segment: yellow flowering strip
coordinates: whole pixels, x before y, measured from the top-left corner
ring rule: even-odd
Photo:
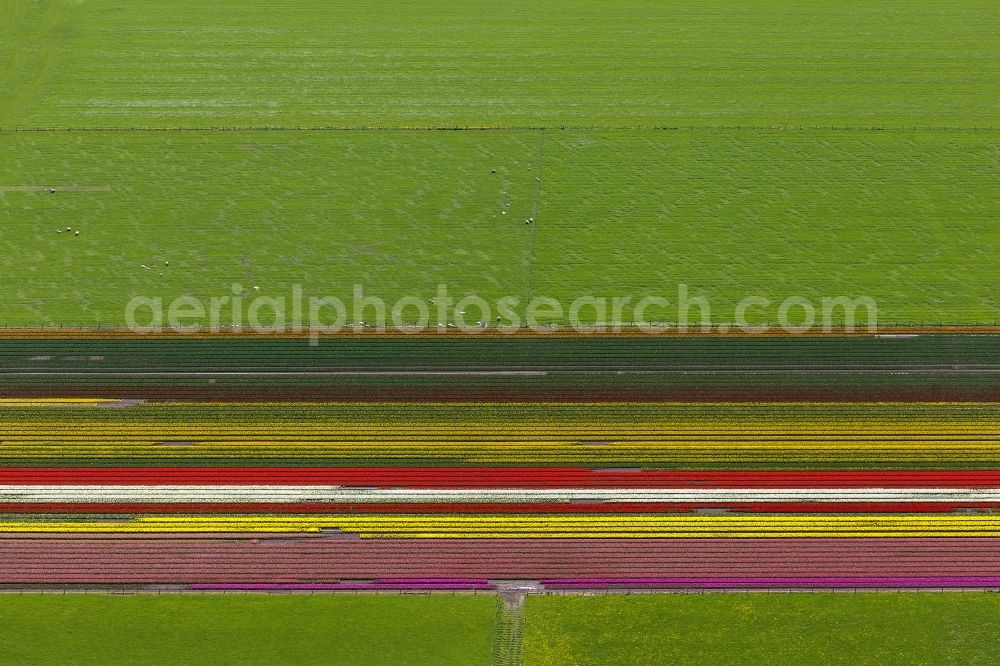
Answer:
[[[89,406],[100,404],[115,403],[116,399],[102,398],[0,398],[0,408],[11,407],[35,407],[39,408],[48,407]]]
[[[836,537],[1000,537],[1000,515],[897,514],[867,515],[770,515],[702,516],[698,515],[514,514],[490,515],[451,514],[362,515],[210,516],[147,515],[124,519],[103,520],[86,517],[76,520],[48,517],[32,520],[0,519],[0,533],[93,533],[116,534],[153,533],[303,533],[340,532],[367,538],[701,538]]]
[[[0,461],[40,459],[147,460],[243,460],[308,459],[326,462],[365,460],[374,465],[416,460],[456,464],[518,464],[665,465],[758,464],[959,465],[990,467],[1000,464],[1000,405],[879,404],[701,405],[664,404],[606,405],[556,404],[479,404],[445,405],[378,404],[290,405],[147,405],[110,410],[36,409],[30,404],[14,407],[0,403]]]

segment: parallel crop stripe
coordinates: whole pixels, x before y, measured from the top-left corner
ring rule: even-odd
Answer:
[[[705,578],[637,578],[544,579],[540,582],[548,589],[578,590],[618,588],[623,589],[645,588],[652,589],[683,589],[687,588],[718,589],[816,588],[873,588],[911,588],[915,589],[938,588],[991,588],[1000,587],[1000,576],[934,576],[918,577],[896,576],[875,576],[865,577],[849,576],[831,577],[797,576],[793,577],[727,577]],[[247,586],[216,584],[197,584],[192,589],[252,589]],[[270,589],[289,589],[276,584]]]
[[[0,485],[0,502],[247,502],[508,502],[513,503],[591,501],[614,502],[718,502],[722,503],[757,502],[1000,502],[1000,488],[836,488],[814,489],[791,488],[671,489],[643,488],[612,489],[564,488],[527,489],[512,488],[464,489],[357,488],[326,485],[42,485]]]
[[[187,420],[174,421],[136,417],[124,413],[114,419],[32,420],[5,417],[5,430],[15,435],[34,436],[79,434],[81,427],[96,434],[116,432],[138,436],[148,433],[175,432],[229,434],[280,432],[326,436],[342,434],[353,435],[407,436],[417,433],[448,436],[480,435],[489,437],[524,436],[540,431],[572,437],[581,433],[629,436],[655,433],[691,437],[733,433],[764,438],[779,435],[833,437],[849,434],[874,434],[969,433],[996,434],[1000,419],[952,419],[947,417],[915,420],[898,420],[889,415],[867,415],[852,419],[813,420],[804,412],[800,421],[761,420],[750,418],[672,420],[629,420],[626,415],[575,421],[548,419],[518,420],[519,413],[499,414],[489,421],[411,421],[403,423],[391,420],[369,422],[309,420],[305,421],[253,420],[235,425],[230,422]]]
[[[190,444],[135,447],[109,445],[94,447],[19,447],[7,444],[0,446],[0,459],[21,460],[77,460],[88,458],[126,462],[130,460],[231,460],[236,463],[273,459],[305,458],[331,461],[364,461],[379,464],[388,464],[398,461],[419,461],[423,464],[507,464],[520,465],[540,463],[613,466],[656,465],[678,462],[701,466],[732,462],[783,462],[791,465],[832,462],[860,464],[875,461],[888,466],[904,466],[913,460],[932,465],[938,460],[941,466],[974,462],[979,467],[996,467],[1000,460],[1000,448],[950,443],[938,446],[918,446],[902,443],[889,447],[856,445],[837,447],[739,447],[727,446],[688,448],[645,446],[548,446],[543,443],[528,444],[521,446],[407,446],[389,447],[339,446],[249,445],[245,444],[226,446]]]
[[[274,447],[283,448],[369,449],[400,450],[418,448],[505,450],[512,447],[527,448],[542,447],[571,450],[586,446],[590,448],[639,449],[695,449],[732,448],[777,450],[802,448],[819,449],[852,449],[872,447],[883,449],[914,447],[931,449],[953,447],[980,448],[986,450],[1000,450],[1000,435],[936,435],[877,437],[868,435],[849,438],[817,438],[811,437],[765,438],[718,436],[702,439],[659,437],[648,434],[640,438],[622,439],[583,436],[567,439],[554,439],[542,431],[523,439],[513,437],[503,438],[469,437],[431,438],[420,436],[400,438],[297,437],[289,433],[264,434],[260,433],[225,437],[203,433],[198,436],[187,433],[170,433],[162,437],[151,436],[148,432],[142,437],[131,438],[109,434],[98,437],[85,437],[78,434],[63,438],[52,437],[20,438],[3,432],[3,445],[20,449],[61,450],[117,448],[124,449],[159,448],[163,442],[190,442],[204,448]]]
[[[292,485],[326,485],[360,487],[445,488],[779,488],[1000,488],[1000,470],[955,471],[951,470],[819,471],[798,470],[780,471],[651,471],[573,467],[149,467],[89,467],[0,467],[0,485]]]
[[[452,515],[405,515],[183,516],[157,515],[110,519],[84,518],[77,520],[48,516],[33,520],[0,520],[0,533],[315,533],[326,532],[352,534],[365,538],[689,538],[697,537],[742,538],[795,537],[1000,537],[1000,515],[810,515],[731,516],[566,514]]]
[[[20,435],[5,427],[3,431],[4,441],[10,443],[33,443],[81,445],[111,443],[146,444],[169,440],[203,441],[207,443],[236,444],[251,442],[312,445],[318,443],[357,445],[438,444],[443,445],[492,444],[497,445],[547,443],[558,445],[598,441],[621,445],[659,444],[677,446],[699,446],[734,443],[751,445],[794,446],[803,443],[835,446],[852,444],[857,441],[892,444],[897,443],[935,443],[952,441],[1000,445],[1000,424],[993,431],[957,432],[936,432],[930,427],[911,434],[894,432],[883,434],[871,429],[850,433],[805,434],[801,433],[781,433],[770,435],[750,431],[730,434],[719,431],[696,437],[675,433],[661,434],[649,431],[633,436],[621,431],[598,432],[586,430],[562,437],[540,426],[529,433],[519,435],[511,432],[497,435],[481,432],[464,434],[454,431],[441,435],[433,435],[423,431],[414,431],[398,435],[371,432],[358,435],[341,432],[328,434],[316,433],[298,433],[293,429],[279,429],[268,431],[233,432],[174,430],[160,432],[147,428],[134,435],[113,428],[103,431],[91,430],[84,424],[64,435],[48,430],[25,436]]]
[[[644,448],[685,449],[739,448],[776,450],[801,448],[830,449],[853,449],[872,446],[889,449],[907,446],[938,448],[953,446],[976,447],[988,450],[1000,449],[1000,435],[954,434],[946,435],[927,433],[912,436],[896,435],[889,437],[862,435],[847,437],[815,437],[785,436],[768,438],[718,435],[702,438],[669,437],[648,433],[640,437],[630,438],[581,434],[574,437],[560,439],[541,430],[528,437],[497,437],[471,436],[429,437],[424,434],[403,437],[297,436],[291,433],[255,433],[221,436],[211,433],[165,433],[160,436],[148,433],[140,437],[115,436],[111,433],[98,436],[77,433],[71,436],[61,437],[52,436],[24,438],[2,433],[4,445],[24,449],[67,449],[108,448],[139,449],[160,446],[165,443],[185,442],[203,447],[232,448],[291,447],[343,449],[359,448],[393,450],[412,448],[434,448],[457,449],[464,448],[495,449],[543,447],[572,450],[581,446],[611,448],[626,450]]]
[[[0,408],[7,408],[14,407],[18,408],[29,407],[40,408],[45,407],[90,406],[105,403],[113,403],[117,401],[112,398],[87,398],[71,397],[69,398],[0,398]]]
[[[132,502],[0,502],[0,513],[33,514],[177,514],[324,514],[359,513],[382,514],[458,514],[573,513],[582,514],[605,513],[689,513],[724,510],[739,513],[775,514],[782,513],[949,513],[979,509],[997,510],[997,502],[945,502],[939,501],[911,502],[818,502],[800,501],[778,502],[696,502],[682,503],[615,501],[501,502],[275,502],[264,501],[242,502],[177,501],[173,502],[152,502],[143,500]]]
[[[829,468],[834,465],[851,469],[894,469],[910,467],[996,468],[1000,461],[1000,451],[983,451],[972,447],[939,449],[911,450],[901,446],[896,449],[867,451],[862,447],[842,450],[769,450],[707,449],[690,451],[601,449],[597,447],[580,447],[576,450],[452,450],[415,448],[387,451],[364,449],[331,450],[320,448],[254,448],[214,449],[195,446],[167,446],[136,450],[112,448],[52,451],[48,450],[19,451],[0,444],[0,460],[60,464],[82,461],[90,463],[134,464],[167,460],[176,465],[184,461],[240,465],[274,462],[281,464],[308,460],[313,464],[356,463],[360,461],[377,464],[512,465],[591,465],[611,467],[644,466],[662,468],[677,466],[689,468],[715,466],[764,469],[772,466]]]

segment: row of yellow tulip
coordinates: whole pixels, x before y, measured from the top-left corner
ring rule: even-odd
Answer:
[[[345,533],[367,538],[511,538],[536,537],[561,538],[683,538],[710,537],[727,538],[798,537],[1000,537],[1000,515],[903,514],[883,515],[744,515],[740,516],[545,514],[472,515],[468,514],[338,515],[239,516],[221,515],[215,516],[151,515],[122,520],[103,520],[89,517],[73,520],[57,517],[42,517],[36,520],[0,519],[0,533]]]

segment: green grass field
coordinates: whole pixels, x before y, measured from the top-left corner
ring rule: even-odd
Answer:
[[[879,323],[955,321],[965,323],[993,321],[1000,312],[1000,273],[992,269],[1000,249],[1000,203],[993,191],[1000,165],[1000,133],[718,132],[556,132],[546,142],[544,176],[532,274],[532,291],[570,301],[581,294],[642,297],[653,294],[670,298],[667,321],[676,309],[678,284],[688,284],[689,294],[708,298],[713,322],[734,322],[735,307],[745,296],[762,296],[773,304],[754,311],[756,321],[776,322],[778,303],[795,295],[818,305],[824,297],[871,297],[879,305]]]
[[[995,56],[995,35],[1000,32],[1000,17],[992,0],[963,0],[947,4],[908,0],[813,0],[791,4],[782,0],[624,0],[611,7],[603,0],[451,1],[337,3],[315,0],[253,5],[239,0],[0,0],[0,126],[45,126],[392,125],[702,125],[769,124],[970,126],[996,124],[1000,62]]]
[[[406,293],[431,298],[440,282],[456,293],[478,292],[492,301],[508,293],[524,297],[531,231],[523,222],[532,212],[535,184],[529,168],[537,153],[538,137],[530,133],[341,133],[182,133],[1,135],[0,184],[32,185],[41,190],[0,192],[0,224],[3,228],[0,278],[7,288],[0,309],[0,324],[123,323],[125,304],[132,295],[160,296],[167,301],[185,293],[202,297],[231,295],[231,285],[239,282],[247,292],[289,296],[292,284],[302,284],[305,295],[338,296],[350,302],[354,283],[392,303]],[[52,195],[38,186],[49,184],[59,189]]]
[[[347,664],[488,664],[497,602],[495,596],[434,596],[261,595],[237,596],[145,595],[129,596],[0,594],[0,661],[7,664]]]
[[[736,305],[747,296],[768,298],[769,310],[751,309],[748,322],[776,322],[778,303],[793,295],[820,307],[822,297],[869,297],[877,303],[879,323],[991,323],[998,319],[1000,282],[992,260],[1000,249],[995,184],[1000,168],[1000,130],[988,130],[1000,113],[1000,63],[992,53],[1000,17],[988,0],[967,0],[947,6],[909,0],[817,2],[702,0],[599,2],[454,3],[437,0],[349,4],[304,0],[275,8],[238,1],[0,0],[0,282],[0,326],[122,325],[130,297],[227,296],[233,282],[262,295],[287,296],[293,283],[312,294],[350,300],[354,283],[391,304],[404,295],[430,299],[441,282],[456,296],[518,297],[550,296],[568,306],[577,297],[665,297],[673,309],[647,311],[647,321],[677,321],[678,283],[710,301],[713,323],[734,322]],[[317,131],[9,132],[10,128],[262,127],[386,127],[384,132]],[[525,131],[421,132],[400,127],[548,127]],[[618,312],[580,311],[581,322],[633,321],[631,305]],[[567,323],[567,311],[538,320]]]
[[[736,305],[746,296],[766,297],[772,304],[750,310],[751,322],[776,322],[778,305],[789,296],[805,297],[819,311],[822,298],[870,296],[877,303],[879,323],[992,323],[1000,310],[1000,278],[992,260],[1000,250],[1000,202],[993,193],[1000,162],[1000,132],[634,131],[553,130],[488,132],[252,132],[0,133],[0,250],[0,279],[6,288],[0,300],[0,325],[124,325],[125,305],[133,295],[164,298],[229,296],[236,283],[252,294],[291,297],[293,284],[302,285],[304,295],[335,296],[351,306],[354,284],[391,304],[406,295],[430,299],[442,283],[456,299],[474,293],[494,305],[504,296],[518,298],[520,314],[532,296],[556,297],[566,309],[577,297],[665,297],[671,305],[649,310],[646,316],[676,322],[679,284],[709,300],[714,323],[733,322]],[[581,309],[584,321],[632,321],[631,304],[616,318]],[[700,322],[702,310],[692,307],[689,319]],[[567,322],[567,311],[546,321]],[[375,317],[371,310],[349,321]]]
[[[989,664],[1000,661],[1000,644],[992,637],[1000,617],[1000,596],[980,593],[832,594],[730,594],[582,597],[562,596],[528,597],[525,608],[525,663],[531,665],[570,665],[675,663],[680,664],[940,664],[944,663]]]

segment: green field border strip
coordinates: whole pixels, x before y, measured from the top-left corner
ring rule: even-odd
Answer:
[[[49,132],[73,133],[84,132],[235,132],[266,131],[285,132],[310,131],[353,132],[401,132],[418,131],[423,132],[452,131],[551,131],[559,130],[580,131],[680,131],[709,133],[715,131],[726,132],[797,131],[890,132],[999,132],[999,126],[917,126],[845,125],[600,125],[566,125],[482,126],[461,125],[453,126],[426,126],[366,125],[346,126],[328,125],[306,126],[170,126],[166,127],[144,126],[82,127],[0,127],[0,133]]]

